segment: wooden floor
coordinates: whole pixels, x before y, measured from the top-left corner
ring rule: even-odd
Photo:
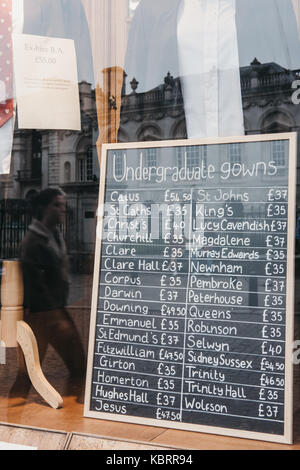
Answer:
[[[52,384],[64,398],[64,405],[62,409],[54,410],[47,405],[32,388],[25,395],[23,383],[15,386],[16,369],[16,350],[8,350],[7,366],[0,366],[0,423],[50,430],[62,432],[66,435],[72,434],[71,448],[148,449],[157,447],[196,450],[279,450],[300,450],[300,413],[295,415],[295,444],[290,446],[266,442],[233,438],[221,436],[154,427],[92,419],[83,417],[84,384],[80,382],[70,382],[67,376],[60,378],[53,378]],[[26,435],[26,441],[16,442],[15,432],[8,431],[14,442],[25,445],[34,444],[34,440]],[[0,425],[0,441],[9,442],[6,437],[8,433]],[[52,433],[48,445],[51,446],[52,438],[56,442]],[[59,433],[58,440],[61,449],[61,437]],[[81,435],[93,436],[89,440]]]
[[[126,449],[150,449],[149,445],[157,447],[184,449],[217,450],[300,450],[300,438],[296,439],[295,445],[289,446],[265,442],[241,439],[205,434],[145,426],[90,419],[83,417],[83,405],[78,403],[75,394],[64,398],[64,407],[59,410],[54,410],[47,406],[35,393],[31,393],[26,402],[20,398],[0,399],[0,421],[4,423],[63,432],[96,436],[109,441],[119,441],[120,445],[112,444],[107,448]],[[6,441],[5,437],[0,428],[0,441]],[[80,448],[80,442],[76,447],[76,439],[73,448]],[[29,445],[31,441],[27,442],[17,442]],[[95,440],[95,449],[97,445]]]

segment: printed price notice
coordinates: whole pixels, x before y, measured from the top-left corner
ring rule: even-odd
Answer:
[[[15,34],[13,38],[14,50],[14,66],[19,128],[34,129],[52,129],[81,130],[79,93],[78,86],[77,66],[75,46],[73,40],[20,34]]]

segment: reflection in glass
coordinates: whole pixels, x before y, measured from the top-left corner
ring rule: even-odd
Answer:
[[[274,141],[276,142],[272,142],[272,159],[278,167],[285,167],[286,165],[286,157],[284,141]]]

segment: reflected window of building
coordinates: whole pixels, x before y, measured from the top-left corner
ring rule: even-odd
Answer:
[[[185,157],[186,161],[187,168],[191,169],[193,168],[202,166],[202,163],[206,168],[207,162],[207,146],[204,145],[200,147],[194,146],[188,146],[185,148],[185,152],[183,148],[177,148],[177,158],[179,167],[183,167],[185,164]],[[186,158],[184,152],[185,153],[186,151]]]
[[[78,180],[81,182],[85,181],[85,160],[81,158],[81,159],[78,160]]]
[[[78,181],[80,182],[84,182],[93,181],[93,150],[92,146],[88,146],[86,150],[85,154],[79,156],[78,161]]]
[[[86,159],[86,167],[87,177],[87,181],[92,181],[93,179],[93,150],[92,146],[89,146],[87,150]]]
[[[41,173],[42,150],[42,137],[41,133],[33,129],[32,134],[32,143],[31,164],[31,169],[32,177],[36,178],[40,177]]]
[[[124,164],[123,156],[121,151],[116,151],[115,156],[115,176],[117,177],[121,177],[123,176]]]
[[[276,166],[281,167],[285,167],[286,165],[286,161],[285,142],[283,141],[274,141],[273,143],[272,141],[271,152],[271,160],[275,162]]]
[[[238,163],[239,165],[242,161],[241,150],[241,144],[239,143],[233,143],[228,146],[228,158],[231,165],[232,166]]]
[[[157,149],[153,148],[150,148],[146,150],[146,163],[147,167],[156,167],[157,163]]]
[[[71,181],[71,166],[70,162],[65,162],[64,167],[64,183],[70,183]]]

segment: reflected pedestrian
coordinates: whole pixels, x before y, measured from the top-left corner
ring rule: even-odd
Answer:
[[[34,218],[21,244],[21,260],[24,283],[24,299],[25,312],[24,319],[30,325],[37,339],[41,364],[45,356],[48,345],[51,345],[64,361],[72,377],[83,378],[85,370],[85,356],[80,338],[74,323],[66,308],[69,290],[68,261],[66,246],[58,226],[64,222],[66,210],[66,201],[64,193],[59,189],[49,188],[40,192],[32,201]]]

